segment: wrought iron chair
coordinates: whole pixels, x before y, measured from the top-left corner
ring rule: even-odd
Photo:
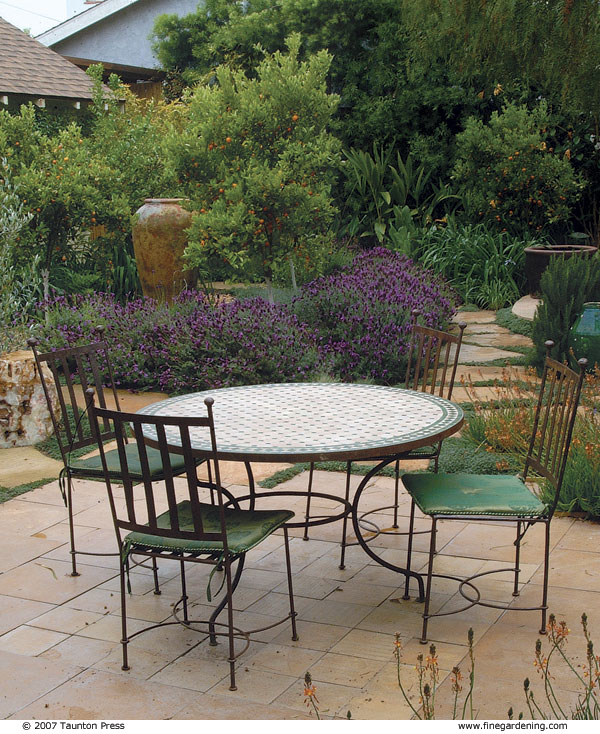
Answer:
[[[412,328],[404,388],[427,393],[451,400],[453,391],[464,330],[466,326],[466,322],[458,322],[458,333],[447,332],[418,324],[418,318],[422,312],[416,308],[412,313]],[[407,534],[405,530],[399,531],[398,517],[400,462],[412,460],[434,460],[434,471],[437,472],[442,442],[407,453],[396,459],[394,469],[395,483],[393,505],[369,510],[361,514],[359,523],[376,534]],[[366,518],[370,515],[393,509],[393,519],[391,528],[385,529],[380,528]],[[340,568],[344,569],[344,563],[346,542],[347,518],[344,517]],[[347,465],[346,500],[349,495],[351,464]],[[408,534],[415,532],[411,516],[411,524]],[[312,465],[309,480],[309,487],[312,479]]]
[[[212,645],[219,635],[226,636],[229,644],[230,690],[235,690],[235,661],[249,647],[251,634],[291,620],[292,639],[297,640],[288,535],[285,523],[295,515],[289,510],[242,510],[234,496],[221,486],[211,397],[204,400],[208,414],[203,417],[166,417],[125,413],[94,407],[94,390],[87,390],[88,407],[94,432],[99,439],[100,456],[121,557],[120,574],[123,670],[128,670],[128,643],[142,632],[162,626],[178,624],[209,635]],[[232,596],[241,576],[246,552],[259,544],[279,528],[283,528],[290,610],[286,617],[264,628],[245,632],[234,626]],[[180,564],[181,596],[173,609],[174,620],[151,625],[129,635],[127,630],[126,583],[130,553],[147,557],[174,560]],[[191,620],[188,615],[185,567],[186,562],[212,564],[207,593],[210,602],[211,579],[216,571],[223,572],[226,594],[208,620]],[[210,456],[214,480],[204,484],[213,495],[215,501],[201,502],[196,474],[196,463],[192,452],[190,432],[209,432],[211,449]],[[100,424],[113,423],[120,463],[120,477],[125,493],[124,505],[114,496],[111,482],[114,476],[101,440]],[[135,503],[134,485],[140,481],[137,470],[131,471],[128,447],[124,440],[126,423],[132,429],[142,472],[144,503]],[[164,482],[157,483],[150,469],[151,451],[158,451],[162,459]],[[178,487],[174,481],[181,463],[185,468]],[[228,622],[220,623],[216,619],[226,606]],[[242,639],[245,644],[236,654],[235,639]],[[177,444],[179,454],[170,453],[170,443]],[[237,567],[232,577],[232,564],[237,561]],[[216,627],[227,627],[226,632],[218,632]],[[152,450],[146,442],[157,447]]]
[[[59,484],[68,513],[72,576],[79,575],[76,562],[76,555],[106,556],[115,554],[77,550],[75,544],[73,497],[73,478],[92,479],[102,479],[103,475],[100,457],[74,458],[73,453],[88,447],[91,453],[96,446],[97,440],[91,433],[89,420],[77,399],[86,400],[81,392],[91,387],[95,390],[99,404],[107,408],[107,398],[112,401],[116,410],[120,407],[109,356],[107,344],[104,340],[104,327],[98,326],[93,331],[98,340],[90,344],[43,353],[38,352],[39,341],[32,337],[27,342],[34,354],[38,370],[64,466],[59,477]],[[130,469],[137,472],[138,480],[142,479],[142,470],[135,443],[129,443],[126,448]],[[154,479],[163,478],[162,460],[158,451],[152,450],[149,454],[150,470]],[[42,367],[44,363],[51,370],[58,397],[58,410],[56,410]],[[114,479],[119,478],[120,468],[117,450],[106,452],[107,461]],[[115,437],[111,426],[105,425],[100,434],[102,441],[112,441]],[[186,469],[179,457],[173,464],[175,472],[182,473]],[[155,593],[160,593],[156,571],[154,567]]]
[[[546,341],[547,354],[534,419],[531,438],[522,478],[504,475],[441,474],[405,474],[402,481],[412,500],[411,518],[416,505],[431,521],[431,535],[427,573],[421,642],[426,643],[428,620],[432,617],[458,613],[478,604],[493,608],[529,611],[541,610],[542,616],[540,634],[545,632],[547,608],[550,523],[558,502],[587,362],[584,358],[579,360],[580,372],[576,372],[549,357],[554,342]],[[465,579],[432,572],[436,551],[436,528],[438,520],[450,520],[516,523],[515,558],[514,567],[482,572]],[[509,571],[514,575],[513,596],[519,596],[519,573],[520,545],[524,535],[533,525],[540,523],[545,524],[544,566],[541,605],[532,607],[518,607],[483,601],[473,580],[485,575]],[[430,611],[432,577],[455,579],[459,582],[459,591],[468,603],[459,609],[434,613]],[[551,503],[544,502],[525,483],[530,469],[548,482],[554,491]],[[410,534],[407,565],[410,569],[410,550],[413,538]]]

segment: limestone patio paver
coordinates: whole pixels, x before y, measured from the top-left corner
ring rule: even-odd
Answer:
[[[403,602],[403,577],[377,564],[358,547],[349,547],[344,571],[339,569],[339,529],[313,528],[308,543],[297,537],[291,539],[292,563],[295,569],[299,640],[293,642],[288,624],[261,633],[238,663],[238,692],[229,692],[225,645],[210,648],[202,635],[177,627],[157,629],[135,638],[130,645],[131,672],[120,671],[120,614],[117,570],[100,557],[81,556],[81,577],[70,577],[65,537],[45,543],[37,535],[60,525],[61,504],[51,503],[51,495],[43,487],[38,494],[5,502],[6,516],[22,518],[24,556],[13,553],[10,566],[0,576],[0,659],[14,660],[10,675],[25,683],[38,669],[45,680],[32,685],[15,685],[2,699],[2,716],[57,718],[272,718],[296,719],[310,715],[303,697],[303,674],[309,670],[317,689],[323,717],[344,716],[349,709],[354,718],[402,718],[411,715],[395,683],[394,634],[399,631],[403,645],[403,669],[412,670],[419,651],[422,605],[413,599]],[[535,675],[532,662],[540,615],[477,607],[455,615],[431,619],[429,627],[445,675],[458,663],[464,670],[468,629],[475,630],[475,657],[482,646],[477,681],[481,707],[491,705],[485,692],[495,683],[497,672],[489,662],[497,645],[498,660],[520,655],[515,671]],[[600,607],[600,587],[595,572],[600,562],[599,525],[567,518],[555,518],[551,560],[550,609],[555,598],[558,610],[574,617],[568,620],[575,636],[579,613]],[[235,603],[238,626],[254,628],[272,622],[286,610],[287,600],[281,536],[273,536],[259,553],[249,555]],[[507,564],[512,535],[501,525],[488,532],[476,523],[446,522],[441,527],[437,571],[470,573]],[[162,596],[155,596],[149,569],[132,569],[132,594],[128,600],[131,631],[167,618],[178,595],[177,563],[160,563]],[[107,550],[112,542],[105,526],[106,500],[96,498],[96,505],[82,507],[75,520],[85,519],[88,542]],[[537,601],[541,558],[536,558],[537,535],[535,531],[524,557],[520,603],[531,604]],[[191,574],[188,583],[194,611],[206,616],[212,607],[206,600],[206,568]],[[455,581],[434,578],[433,608],[460,604]],[[378,549],[387,559],[402,562],[406,537],[387,535]],[[492,597],[512,600],[510,580],[491,575],[481,585]],[[521,696],[521,681],[502,678],[500,702],[488,711],[501,715],[505,700]],[[371,501],[381,503],[393,489],[393,478],[379,477],[371,484]],[[338,489],[344,486],[341,477],[317,471],[314,478]],[[427,558],[420,544],[413,557],[413,567],[421,570]],[[97,494],[99,484],[81,482],[81,497]],[[300,490],[307,473],[296,477],[285,485]],[[406,503],[401,506],[400,523],[406,522]],[[517,639],[508,652],[503,638]],[[97,527],[91,527],[97,505]]]

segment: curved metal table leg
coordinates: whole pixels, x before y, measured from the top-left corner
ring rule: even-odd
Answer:
[[[419,592],[417,601],[424,601],[425,597],[424,581],[422,577],[419,573],[395,565],[378,556],[363,536],[360,522],[359,507],[361,497],[369,481],[383,468],[396,460],[397,456],[392,456],[383,460],[371,469],[361,481],[355,493],[352,505],[352,519],[354,532],[358,543],[368,555],[381,565],[391,570],[404,575],[407,579],[411,577],[417,581]]]

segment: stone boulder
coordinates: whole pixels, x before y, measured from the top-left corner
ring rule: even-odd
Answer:
[[[53,430],[52,422],[33,353],[29,350],[0,354],[0,448],[32,445],[46,438]],[[44,365],[44,376],[49,389],[55,411],[58,405],[58,398],[51,371]]]

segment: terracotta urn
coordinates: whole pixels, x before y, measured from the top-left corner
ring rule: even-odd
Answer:
[[[190,226],[192,214],[181,206],[182,199],[145,199],[144,205],[138,209],[134,216],[132,230],[135,258],[144,295],[160,300],[170,300],[186,287],[193,287],[193,271],[186,266],[183,256],[187,243],[186,229]]]

